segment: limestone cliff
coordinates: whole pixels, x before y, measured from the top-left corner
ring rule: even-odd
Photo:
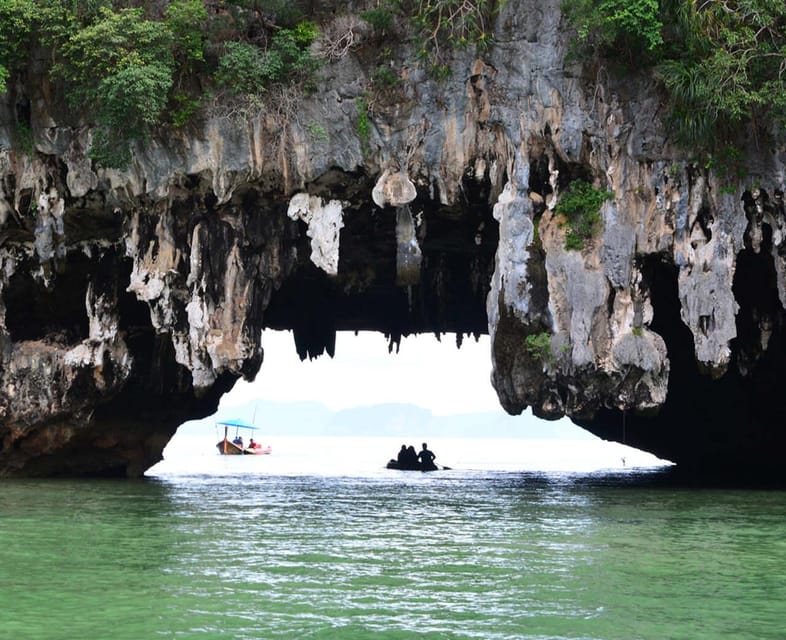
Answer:
[[[595,433],[643,448],[690,467],[777,466],[785,441],[778,381],[784,379],[786,282],[783,145],[775,142],[745,150],[746,180],[730,184],[671,143],[654,79],[595,72],[566,60],[567,35],[556,0],[507,0],[496,20],[494,46],[481,56],[457,51],[447,80],[436,81],[416,65],[406,45],[392,55],[401,80],[394,92],[376,96],[367,140],[359,133],[357,100],[371,83],[362,53],[351,48],[323,65],[316,93],[301,96],[287,113],[264,111],[242,119],[214,115],[190,130],[166,133],[135,149],[128,170],[103,169],[87,158],[92,129],[63,119],[46,80],[29,83],[4,96],[0,119],[0,475],[69,473],[135,475],[158,460],[165,442],[184,419],[207,414],[238,377],[253,378],[262,363],[261,332],[265,327],[293,329],[301,358],[333,352],[336,329],[374,329],[396,338],[412,332],[490,333],[494,384],[504,409],[516,414],[528,406],[546,419],[567,415]],[[565,249],[566,226],[555,208],[572,181],[590,182],[613,194],[601,207],[602,229],[578,251]],[[12,127],[22,102],[29,104],[33,149],[21,150]]]

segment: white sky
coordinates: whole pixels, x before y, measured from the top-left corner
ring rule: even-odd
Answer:
[[[388,342],[383,334],[368,332],[354,333],[342,332],[337,335],[335,357],[323,356],[311,361],[299,361],[291,332],[264,331],[262,340],[265,356],[260,372],[253,384],[239,380],[231,392],[222,398],[221,406],[235,406],[257,399],[287,402],[317,401],[334,410],[364,405],[395,402],[410,403],[429,409],[437,416],[484,411],[502,411],[490,382],[491,360],[488,335],[477,340],[466,336],[460,349],[456,347],[454,334],[446,334],[440,342],[432,335],[412,336],[402,339],[399,353],[388,353]]]

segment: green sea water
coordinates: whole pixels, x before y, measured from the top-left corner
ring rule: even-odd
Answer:
[[[227,467],[220,473],[185,473],[128,481],[3,481],[0,485],[0,638],[24,640],[198,638],[352,639],[356,638],[509,639],[781,639],[786,637],[786,493],[775,491],[684,488],[660,481],[660,473],[647,471],[571,472],[454,471],[430,474],[395,472],[350,475],[269,473],[257,461],[255,467]]]

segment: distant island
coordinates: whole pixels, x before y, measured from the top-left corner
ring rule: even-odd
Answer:
[[[178,435],[214,435],[216,421],[223,419],[242,419],[256,424],[265,435],[320,436],[368,436],[442,438],[509,438],[575,440],[579,439],[596,440],[596,437],[565,419],[551,422],[541,420],[530,415],[511,416],[503,412],[482,412],[451,415],[435,415],[429,410],[409,403],[392,403],[361,406],[335,411],[318,402],[278,402],[260,400],[239,406],[220,409],[215,416],[185,423],[178,431]]]

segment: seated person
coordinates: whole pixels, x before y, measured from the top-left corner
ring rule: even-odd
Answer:
[[[427,443],[422,443],[422,449],[418,455],[418,459],[423,470],[433,470],[437,468],[434,463],[434,459],[436,458],[435,454],[427,448]]]

